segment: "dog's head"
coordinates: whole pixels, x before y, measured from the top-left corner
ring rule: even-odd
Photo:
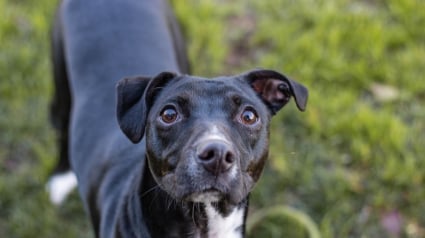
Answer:
[[[298,108],[303,111],[307,103],[308,92],[306,88],[277,72],[269,70],[255,70],[236,76],[207,79],[164,72],[153,78],[136,77],[121,80],[117,87],[118,94],[117,115],[121,129],[132,142],[137,143],[145,136],[147,157],[152,174],[159,186],[175,199],[196,202],[215,202],[223,200],[236,204],[245,198],[261,175],[268,153],[269,119],[293,97]]]

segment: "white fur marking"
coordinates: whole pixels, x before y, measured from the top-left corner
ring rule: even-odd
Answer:
[[[205,209],[207,215],[208,221],[208,238],[241,238],[242,236],[240,227],[242,226],[243,222],[244,211],[240,208],[236,208],[226,217],[224,217],[217,212],[212,206],[211,204],[206,204]]]
[[[50,178],[46,186],[46,190],[48,191],[50,200],[53,204],[58,205],[62,204],[62,203],[73,189],[77,186],[77,180],[76,176],[73,172],[69,171],[68,172],[61,174],[55,175]]]
[[[232,166],[232,167],[229,174],[229,178],[231,179],[235,179],[237,174],[237,166],[236,165]]]
[[[218,140],[223,141],[227,143],[229,143],[229,142],[226,137],[225,137],[223,133],[220,132],[216,125],[213,125],[211,129],[206,132],[204,137],[200,139],[200,141],[209,140]]]
[[[190,196],[189,200],[193,202],[204,203],[218,202],[222,196],[221,195],[218,191],[214,191],[210,192],[196,193]]]

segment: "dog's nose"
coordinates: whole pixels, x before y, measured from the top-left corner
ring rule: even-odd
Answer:
[[[235,157],[229,145],[223,142],[219,141],[213,141],[215,142],[210,142],[202,144],[198,147],[197,154],[199,163],[207,170],[215,175],[218,175],[230,169],[235,161]]]

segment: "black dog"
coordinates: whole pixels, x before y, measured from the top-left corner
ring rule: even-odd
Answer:
[[[307,88],[272,70],[255,70],[239,75],[209,79],[184,75],[188,69],[181,37],[174,18],[167,5],[160,1],[113,0],[103,1],[69,0],[62,4],[56,29],[54,62],[56,67],[56,84],[64,86],[69,82],[70,102],[63,107],[71,108],[69,132],[69,151],[72,167],[78,178],[79,190],[98,237],[244,237],[244,233],[249,193],[260,176],[268,154],[268,128],[271,117],[293,97],[300,111],[306,109]],[[60,113],[63,108],[56,105],[55,116],[64,135],[68,134],[66,128],[66,113]],[[135,74],[158,75],[153,77],[132,77],[121,80],[117,87],[117,101],[114,92],[117,79]],[[57,104],[65,102],[66,92],[56,92]],[[180,73],[160,72],[164,69]]]

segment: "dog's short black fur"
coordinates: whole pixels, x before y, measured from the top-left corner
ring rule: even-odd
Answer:
[[[67,160],[68,154],[73,170],[78,177],[79,190],[86,209],[90,215],[97,237],[243,237],[244,233],[249,194],[262,172],[268,154],[269,120],[293,97],[300,111],[305,109],[308,93],[305,87],[277,72],[269,70],[255,70],[235,76],[226,76],[209,79],[187,75],[189,69],[184,44],[174,17],[167,4],[163,1],[123,0],[65,0],[60,7],[53,36],[53,55],[56,89],[52,116],[60,132],[61,158]],[[147,76],[125,76],[142,74]]]

